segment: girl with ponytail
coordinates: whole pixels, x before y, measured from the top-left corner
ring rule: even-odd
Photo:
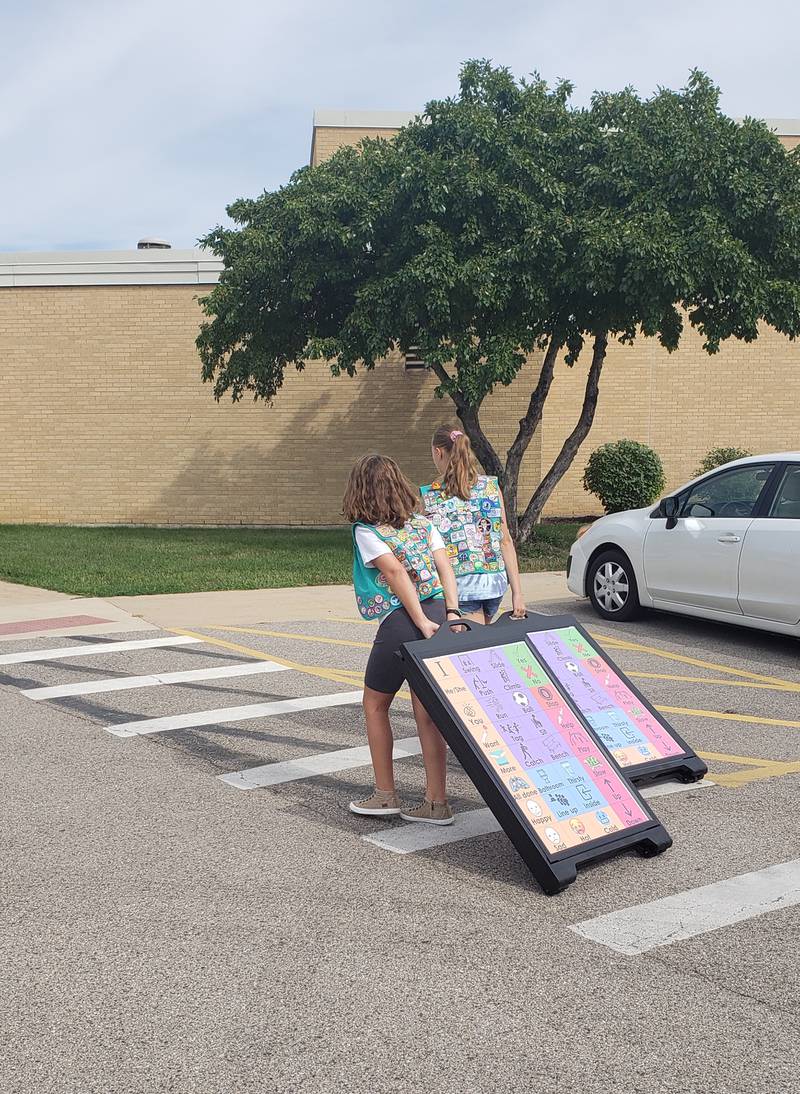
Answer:
[[[527,614],[521,588],[516,550],[508,529],[502,496],[497,477],[480,475],[469,439],[458,427],[440,426],[434,433],[431,444],[433,461],[438,473],[438,479],[420,489],[427,515],[440,533],[456,575],[460,608],[464,615],[481,623],[491,623],[510,584],[512,595],[512,610],[515,618],[522,618]]]

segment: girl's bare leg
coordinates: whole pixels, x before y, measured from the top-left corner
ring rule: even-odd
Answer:
[[[392,755],[393,751],[393,739],[388,712],[395,695],[380,692],[365,686],[362,703],[365,718],[369,748],[374,771],[376,788],[383,791],[395,791]]]
[[[426,800],[441,802],[446,800],[446,760],[447,746],[435,724],[416,695],[412,692],[412,705],[421,745],[426,776]]]

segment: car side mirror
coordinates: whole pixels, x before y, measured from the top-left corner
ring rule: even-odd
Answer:
[[[678,509],[678,500],[674,497],[668,497],[663,500],[662,505],[662,513],[667,519],[666,528],[671,529],[675,527],[677,523]]]

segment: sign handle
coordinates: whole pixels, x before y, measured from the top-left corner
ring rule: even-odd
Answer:
[[[508,610],[497,617],[491,625],[496,626],[511,623],[520,623],[521,619],[513,617],[512,611]],[[527,610],[524,619],[536,621],[542,619],[551,618],[543,613],[539,613]]]

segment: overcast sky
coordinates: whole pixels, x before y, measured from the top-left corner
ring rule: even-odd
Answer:
[[[729,114],[782,118],[800,117],[800,69],[797,58],[799,21],[797,0],[659,0],[489,0],[349,0],[26,0],[0,0],[0,251],[133,248],[142,235],[160,235],[180,247],[194,245],[198,237],[221,220],[230,200],[276,187],[309,158],[313,109],[328,108],[417,110],[429,99],[454,93],[461,61],[485,56],[521,75],[537,70],[549,80],[567,77],[576,84],[575,103],[584,103],[594,89],[615,90],[629,83],[645,94],[660,86],[681,87],[693,65],[706,69],[723,89],[723,107]]]

